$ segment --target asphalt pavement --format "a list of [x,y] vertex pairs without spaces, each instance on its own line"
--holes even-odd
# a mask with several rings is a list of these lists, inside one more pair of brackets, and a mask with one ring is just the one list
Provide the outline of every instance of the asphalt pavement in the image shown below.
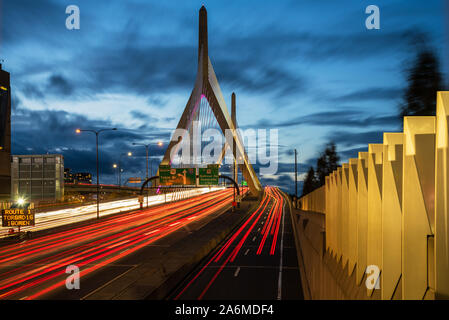
[[266,187],[264,198],[257,210],[248,216],[239,228],[234,231],[220,246],[200,263],[196,269],[170,294],[169,299],[180,300],[292,300],[303,299],[302,290],[294,239],[290,216],[289,207],[283,195],[277,188]]

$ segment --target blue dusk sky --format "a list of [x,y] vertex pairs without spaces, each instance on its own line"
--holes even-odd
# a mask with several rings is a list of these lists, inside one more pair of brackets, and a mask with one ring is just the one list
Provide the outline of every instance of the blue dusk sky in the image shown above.
[[[280,144],[284,146],[279,149],[279,171],[277,175],[260,177],[264,184],[278,185],[293,193],[294,182],[293,149],[299,150],[300,180],[328,141],[335,141],[342,161],[357,156],[358,151],[366,150],[368,143],[382,142],[382,131],[399,131],[398,107],[406,83],[404,70],[411,65],[423,41],[437,53],[446,83],[449,77],[448,28],[449,8],[445,0],[303,1],[255,1],[251,0],[169,1],[130,0],[124,1],[0,0],[0,59],[4,59],[3,68],[11,73],[12,103],[12,154],[62,153],[65,159],[65,166],[75,171],[95,171],[95,140],[92,134],[75,135],[75,128],[118,127],[120,131],[101,134],[101,183],[114,183],[116,178],[112,164],[118,162],[118,154],[132,150],[135,157],[123,160],[123,178],[145,175],[144,148],[131,146],[133,142],[155,143],[151,149],[154,168],[166,150],[155,145],[161,139],[166,145],[182,113],[194,84],[197,68],[198,11],[203,3],[208,11],[209,55],[229,108],[232,91],[237,94],[237,120],[241,128],[279,129]],[[365,26],[365,7],[375,3],[380,9],[380,30],[367,30]],[[72,3],[80,8],[80,30],[67,30],[65,8]]]

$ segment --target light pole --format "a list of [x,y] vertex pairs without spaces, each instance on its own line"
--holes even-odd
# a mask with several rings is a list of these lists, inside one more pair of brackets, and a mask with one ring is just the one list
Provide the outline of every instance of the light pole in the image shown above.
[[126,156],[124,155],[131,157],[132,155],[132,153],[130,152],[126,152],[128,153],[124,153],[120,154],[119,161],[118,169],[119,171],[119,188],[121,188],[121,170],[122,172],[121,164],[121,160],[122,156]]
[[119,181],[118,180],[118,172],[117,168],[118,170],[118,165],[114,163],[113,166],[114,169],[116,169],[115,172],[116,170],[115,175],[116,173],[117,184],[117,186]]
[[[149,148],[151,144],[136,143],[132,143],[132,145],[137,146],[144,146],[146,151],[146,179],[150,178],[149,177]],[[164,144],[160,141],[156,144],[160,147]],[[147,208],[148,206],[148,193],[147,195]]]
[[[296,200],[298,198],[297,191],[297,179],[298,181],[297,174],[298,171],[297,166],[298,168],[297,161],[297,155],[298,153],[296,148],[293,149],[294,153],[294,166],[295,166],[294,170],[295,174],[295,196]],[[290,148],[293,146],[285,145],[278,145],[278,147],[283,147]]]
[[96,137],[96,166],[97,184],[96,188],[97,206],[97,219],[99,219],[99,147],[98,149],[99,143],[99,134],[102,132],[112,130],[110,131],[114,131],[118,129],[116,128],[107,128],[105,129],[96,130],[82,129],[76,129],[76,133],[86,132],[90,132],[95,133]]
[[295,155],[295,197],[297,200],[297,150],[295,147],[294,151]]

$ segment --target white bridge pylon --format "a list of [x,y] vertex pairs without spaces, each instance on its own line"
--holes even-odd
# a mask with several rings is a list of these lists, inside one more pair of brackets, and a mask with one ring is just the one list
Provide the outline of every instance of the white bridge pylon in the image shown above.
[[[198,120],[199,116],[199,107],[203,98],[205,98],[221,131],[226,138],[222,154],[217,156],[219,164],[223,160],[223,156],[228,146],[233,150],[233,156],[235,161],[239,164],[244,178],[247,182],[251,193],[258,196],[263,190],[259,180],[247,156],[241,136],[237,132],[235,123],[232,120],[224,99],[217,79],[208,54],[207,13],[206,9],[203,5],[199,12],[199,36],[198,59],[198,71],[194,87],[177,127],[177,129],[183,129],[191,132],[193,122]],[[171,164],[170,156],[176,153],[177,148],[180,146],[180,142],[172,137],[161,164],[166,165]],[[226,132],[232,132],[232,136],[227,137]],[[171,152],[173,147],[175,152]]]

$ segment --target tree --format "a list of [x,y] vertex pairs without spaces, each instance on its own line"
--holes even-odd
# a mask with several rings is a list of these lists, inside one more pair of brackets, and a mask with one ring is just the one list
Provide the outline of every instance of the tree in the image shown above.
[[334,142],[330,142],[326,147],[324,151],[321,155],[317,160],[317,167],[316,172],[317,182],[316,186],[319,187],[325,185],[325,177],[331,173],[338,168],[338,163],[340,159],[338,155],[336,150],[336,146]]
[[330,142],[330,143],[326,145],[325,149],[317,160],[316,172],[313,167],[310,167],[307,173],[306,178],[304,181],[302,194],[303,196],[324,185],[325,183],[325,177],[338,168],[338,163],[340,159],[338,155],[336,150],[336,146],[334,142]]
[[311,192],[316,189],[317,182],[316,180],[315,171],[313,167],[310,167],[307,173],[306,179],[304,181],[302,193],[303,196]]
[[403,116],[428,116],[435,115],[436,111],[436,95],[437,91],[442,89],[442,78],[437,58],[433,52],[429,49],[423,49],[418,54],[414,63],[413,67],[407,70],[407,88],[403,97],[403,101],[400,106],[400,114],[401,122]]

